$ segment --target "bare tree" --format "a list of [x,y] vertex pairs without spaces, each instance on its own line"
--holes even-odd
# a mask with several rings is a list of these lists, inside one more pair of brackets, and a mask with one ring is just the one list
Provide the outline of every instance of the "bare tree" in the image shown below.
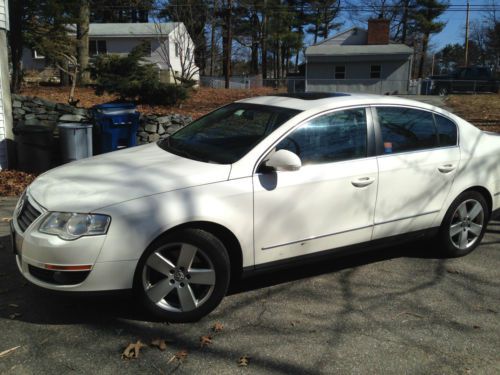
[[[156,37],[158,44],[157,54],[164,66],[166,66],[176,85],[180,82],[192,81],[199,73],[199,69],[196,65],[194,51],[195,45],[183,23],[174,23],[173,30],[170,24],[162,23],[155,19],[154,26]],[[178,66],[180,70],[176,70],[176,59],[179,63]]]

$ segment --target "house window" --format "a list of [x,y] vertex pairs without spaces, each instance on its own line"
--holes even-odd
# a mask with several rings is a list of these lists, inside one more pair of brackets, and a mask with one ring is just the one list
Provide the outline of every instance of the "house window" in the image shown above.
[[374,79],[375,78],[381,78],[381,65],[371,65],[370,68],[370,78]]
[[176,42],[175,45],[175,57],[179,57],[180,49],[179,43]]
[[40,53],[35,50],[33,50],[33,59],[45,59],[45,56],[41,55]]
[[90,40],[89,43],[89,55],[92,56],[100,55],[108,53],[107,52],[107,48],[106,41],[104,40]]
[[338,65],[336,66],[335,67],[335,79],[345,79],[345,65]]

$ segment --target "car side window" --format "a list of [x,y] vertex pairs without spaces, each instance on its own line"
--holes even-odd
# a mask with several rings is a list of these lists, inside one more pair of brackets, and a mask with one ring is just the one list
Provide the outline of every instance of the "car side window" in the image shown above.
[[364,108],[358,108],[338,111],[317,117],[301,125],[277,145],[276,150],[285,149],[295,153],[300,157],[303,165],[336,162],[366,157],[367,153],[367,129],[366,112]]
[[433,114],[429,112],[410,108],[398,107],[377,107],[378,118],[382,134],[382,138],[384,143],[384,150],[386,154],[427,149],[438,147],[438,139]]
[[455,123],[448,119],[442,116],[434,114],[434,116],[438,133],[439,143],[440,146],[455,146],[457,143],[457,127]]

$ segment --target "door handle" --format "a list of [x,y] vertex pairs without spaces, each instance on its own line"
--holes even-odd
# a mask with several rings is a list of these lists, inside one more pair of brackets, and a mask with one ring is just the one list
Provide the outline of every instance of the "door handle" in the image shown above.
[[455,168],[455,166],[451,164],[446,164],[439,167],[438,166],[438,170],[442,173],[448,173],[454,170]]
[[372,184],[375,180],[375,178],[369,177],[363,177],[355,180],[352,180],[351,183],[354,186],[359,188],[368,186],[368,185]]

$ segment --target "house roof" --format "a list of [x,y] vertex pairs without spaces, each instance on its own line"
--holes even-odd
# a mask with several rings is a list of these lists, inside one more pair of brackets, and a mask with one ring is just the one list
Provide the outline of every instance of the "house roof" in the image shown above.
[[403,44],[372,45],[337,45],[319,44],[308,47],[305,52],[306,56],[329,56],[333,55],[338,56],[350,56],[355,55],[359,56],[366,55],[409,55],[413,53],[413,49]]
[[168,35],[181,23],[175,22],[168,23],[91,23],[89,26],[89,37],[132,37],[136,36],[141,37],[156,37],[159,35]]

